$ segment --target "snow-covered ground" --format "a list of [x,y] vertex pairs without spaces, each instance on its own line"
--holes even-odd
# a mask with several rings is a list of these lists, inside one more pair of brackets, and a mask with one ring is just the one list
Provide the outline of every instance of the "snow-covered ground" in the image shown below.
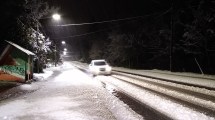
[[[73,67],[70,63],[65,63],[63,66],[46,69],[44,74],[36,74],[38,81],[30,84],[21,85],[10,90],[10,92],[16,91],[16,93],[11,94],[8,98],[0,102],[0,119],[7,120],[39,120],[43,119],[48,120],[116,120],[139,120],[144,119],[130,108],[117,98],[109,93],[104,89],[99,81],[94,80],[89,76]],[[25,93],[19,94],[17,93],[25,91]],[[10,97],[14,95],[16,97]]]
[[171,72],[166,71],[152,70],[134,70],[123,68],[117,67],[113,69],[115,69],[115,70],[128,72],[137,74],[151,76],[161,78],[168,79],[172,81],[178,81],[183,83],[187,83],[196,85],[205,86],[213,88],[215,88],[215,75],[204,75],[191,73],[187,73]]
[[[102,76],[98,76],[94,79],[102,80],[101,81],[116,87],[112,87],[117,89],[120,91],[122,91],[136,99],[156,110],[165,115],[168,116],[173,119],[178,120],[215,120],[215,118],[208,116],[198,111],[192,109],[170,100],[162,96],[156,95],[144,89],[136,87],[136,86],[123,82],[111,77]],[[146,87],[144,88],[149,88],[156,90],[156,91],[165,92],[172,94],[174,96],[183,97],[183,94],[176,93],[176,92],[159,88],[155,86],[150,86],[152,85],[142,83],[142,86]],[[208,106],[214,107],[215,103],[214,103],[210,101],[205,101],[189,96],[186,98],[187,96],[186,95],[183,99],[193,100],[194,101],[203,102]]]
[[[102,81],[111,85],[108,86],[115,86],[114,88],[124,92],[135,98],[143,103],[164,114],[172,118],[172,119],[183,120],[215,120],[215,118],[195,110],[187,107],[175,102],[149,92],[149,91],[133,86],[133,85],[122,82],[112,77],[102,76],[98,76],[94,78],[101,81]],[[169,79],[171,80],[194,84],[199,85],[213,87],[215,87],[215,80],[214,76],[210,75],[202,75],[191,73],[172,73],[167,71],[151,70],[150,71],[144,70],[134,70],[123,68],[113,68],[114,70],[121,71],[138,74],[152,76],[156,77]],[[189,95],[188,96],[184,94],[178,93],[177,92],[162,88],[158,88],[157,86],[154,86],[146,84],[141,83],[145,88],[149,88],[158,91],[168,93],[173,95],[170,96],[173,96],[180,97],[186,101],[196,101],[197,103],[201,103],[203,106],[212,107],[214,108],[215,103],[212,101],[206,101],[202,99],[196,98]],[[183,85],[179,85],[172,83],[174,87],[175,86],[180,87],[186,89],[191,90],[202,93],[212,95],[210,96],[215,96],[215,91],[192,87]],[[75,62],[74,64],[79,64],[77,65],[81,67],[87,69],[87,64]],[[154,80],[150,78],[144,78],[147,80]],[[132,81],[130,78],[125,78],[122,79],[130,79],[130,80],[127,81]],[[165,83],[169,84],[171,83],[165,82],[163,83],[167,84]]]
[[[50,68],[46,69],[44,74],[35,74],[37,81],[30,84],[24,84],[8,91],[12,93],[3,95],[10,98],[0,102],[0,119],[11,120],[27,120],[31,119],[62,120],[113,120],[139,120],[144,119],[144,115],[143,117],[139,115],[132,110],[125,104],[102,87],[101,81],[108,83],[110,83],[110,86],[113,85],[142,102],[143,103],[150,106],[160,112],[174,119],[181,120],[215,120],[215,118],[211,117],[182,105],[144,90],[138,88],[128,84],[126,84],[108,76],[98,76],[93,78],[86,74],[76,69],[73,65],[78,64],[83,67],[87,68],[88,64],[65,62],[62,66]],[[140,74],[154,75],[157,77],[163,77],[176,80],[188,81],[192,81],[192,83],[208,85],[215,86],[214,81],[214,76],[205,76],[199,75],[195,76],[195,74],[174,73],[176,75],[171,75],[172,73],[164,74],[162,73],[168,73],[165,71],[159,71],[131,70],[123,68],[113,68],[117,70],[137,73]],[[210,79],[205,81],[204,77]],[[196,77],[201,77],[201,79],[196,79]]]

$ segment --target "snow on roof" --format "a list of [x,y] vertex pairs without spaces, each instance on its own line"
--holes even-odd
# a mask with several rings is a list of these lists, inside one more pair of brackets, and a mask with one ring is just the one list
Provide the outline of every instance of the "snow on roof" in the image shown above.
[[94,59],[96,60],[92,60],[92,62],[105,61],[105,59]]
[[10,41],[5,41],[8,43],[13,46],[22,51],[28,55],[36,55],[34,53],[26,49],[25,49],[22,47]]

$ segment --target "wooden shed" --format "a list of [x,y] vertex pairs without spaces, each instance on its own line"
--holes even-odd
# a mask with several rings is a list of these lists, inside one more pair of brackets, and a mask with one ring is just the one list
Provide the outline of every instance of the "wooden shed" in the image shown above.
[[0,54],[0,81],[11,81],[20,82],[24,82],[33,78],[33,56],[36,55],[32,52],[23,48],[20,46],[12,42],[8,41],[5,42],[7,43],[6,45],[2,52]]

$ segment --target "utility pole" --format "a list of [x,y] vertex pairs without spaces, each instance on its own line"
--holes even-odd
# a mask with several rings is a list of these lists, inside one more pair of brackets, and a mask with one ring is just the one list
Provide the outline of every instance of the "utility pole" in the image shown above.
[[[39,54],[40,50],[40,47],[39,50],[37,54],[37,59],[38,57],[37,64],[37,72],[40,73],[40,69],[39,71],[40,67],[40,54],[39,56],[40,52]],[[36,28],[37,26],[36,30],[37,28],[36,33],[36,40],[38,41],[36,41],[39,46],[39,25],[37,21],[36,25],[37,23]]]
[[170,61],[170,67],[169,65],[171,73],[173,70],[173,47],[174,33],[174,0],[172,0],[172,6],[171,10],[172,8],[171,13],[171,32],[170,45],[170,51],[169,55],[170,53],[170,59],[169,57]]
[[[61,16],[60,15],[56,13],[57,14],[53,14],[52,17],[55,21],[56,20],[58,25],[59,25],[59,21],[61,18]],[[56,51],[57,53],[56,44],[56,40],[55,43],[55,54],[54,55],[55,59],[54,57],[55,61],[54,59],[55,65],[56,68],[57,64],[57,55]]]
[[55,45],[55,51],[54,49],[55,55],[54,54],[55,59],[54,57],[55,61],[55,68],[57,65],[56,66],[57,62],[56,51],[57,53],[56,46],[56,42]]

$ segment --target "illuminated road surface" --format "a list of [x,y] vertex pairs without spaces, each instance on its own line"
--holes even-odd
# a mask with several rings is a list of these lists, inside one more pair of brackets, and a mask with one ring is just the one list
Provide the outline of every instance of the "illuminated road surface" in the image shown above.
[[138,115],[134,112],[126,105],[120,101],[115,97],[109,93],[102,87],[101,83],[93,79],[87,75],[70,65],[70,63],[66,63],[60,67],[50,68],[46,70],[45,74],[42,75],[44,78],[39,81],[33,83],[28,85],[22,85],[12,89],[15,89],[12,91],[21,91],[22,95],[18,92],[15,94],[10,94],[8,99],[2,100],[0,103],[0,119],[11,120],[68,120],[113,120],[118,119],[122,120],[135,119],[144,119]]

